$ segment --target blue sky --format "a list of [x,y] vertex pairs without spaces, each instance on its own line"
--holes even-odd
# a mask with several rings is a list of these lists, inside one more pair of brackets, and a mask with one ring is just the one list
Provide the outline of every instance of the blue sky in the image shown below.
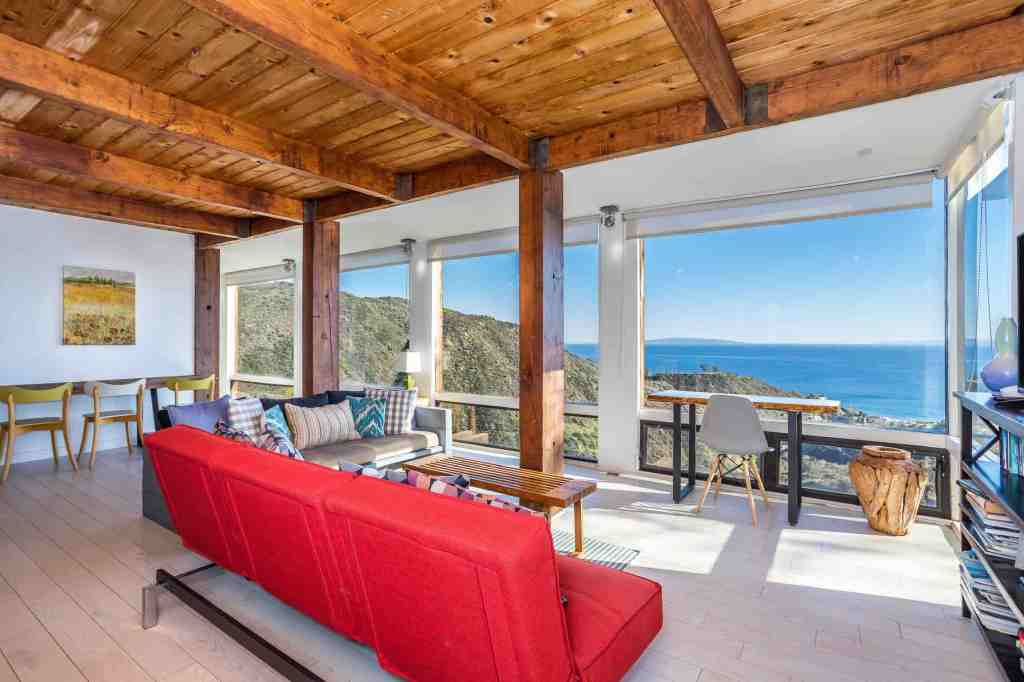
[[[846,343],[941,342],[945,334],[945,210],[942,183],[936,182],[932,208],[774,226],[647,239],[645,250],[647,339],[681,336],[778,343]],[[453,261],[444,265],[444,306],[468,313],[491,315],[503,320],[516,321],[518,314],[517,265],[515,253]],[[566,340],[570,343],[594,343],[597,339],[598,301],[598,258],[596,246],[566,248]],[[343,274],[343,288],[361,295],[406,295],[405,267],[399,267]]]

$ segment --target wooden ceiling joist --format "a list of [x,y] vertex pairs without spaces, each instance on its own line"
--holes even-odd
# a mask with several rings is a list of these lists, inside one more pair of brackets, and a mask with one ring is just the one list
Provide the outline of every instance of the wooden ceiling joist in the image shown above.
[[302,201],[246,187],[231,184],[162,167],[5,127],[0,127],[0,160],[28,166],[56,171],[63,174],[113,183],[125,188],[158,194],[170,198],[199,202],[222,208],[236,209],[283,220],[301,221],[303,214]]
[[345,83],[455,138],[484,153],[519,169],[530,168],[528,136],[466,96],[438,82],[421,68],[405,63],[379,45],[365,38],[317,7],[319,3],[284,0],[186,0],[192,5]]
[[0,180],[0,204],[10,205],[115,222],[186,232],[236,238],[248,231],[248,220],[186,209],[147,203],[123,198],[112,195],[76,189],[18,178],[3,176]]
[[371,165],[351,161],[335,152],[324,150],[312,144],[292,139],[270,130],[211,111],[145,86],[17,40],[0,33],[0,83],[45,98],[53,98],[71,107],[83,109],[197,144],[216,148],[224,152],[243,156],[258,162],[289,168],[308,177],[384,198],[392,198],[395,193],[395,178],[393,174]]
[[997,22],[926,40],[861,59],[777,80],[761,87],[765,98],[763,115],[756,123],[714,132],[707,132],[707,107],[705,101],[693,101],[551,138],[549,150],[549,168],[560,169],[682,144],[708,138],[827,114],[1024,70],[1024,16],[1013,16]]
[[745,124],[744,105],[744,86],[730,56],[725,40],[707,0],[654,0],[654,2],[704,88],[707,95],[726,127],[736,127]]

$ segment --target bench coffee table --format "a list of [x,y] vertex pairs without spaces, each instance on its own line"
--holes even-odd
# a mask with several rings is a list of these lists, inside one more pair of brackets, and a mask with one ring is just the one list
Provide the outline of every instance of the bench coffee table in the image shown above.
[[580,554],[583,550],[582,499],[597,490],[597,482],[575,479],[560,475],[546,473],[445,454],[436,454],[405,463],[402,467],[432,476],[448,476],[461,475],[467,478],[472,486],[494,492],[517,497],[522,502],[550,507],[565,508],[573,504],[575,519],[575,553]]

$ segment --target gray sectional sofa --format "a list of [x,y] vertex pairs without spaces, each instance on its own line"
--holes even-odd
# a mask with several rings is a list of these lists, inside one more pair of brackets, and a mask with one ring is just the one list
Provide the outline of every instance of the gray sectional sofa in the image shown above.
[[[452,450],[452,415],[449,409],[432,407],[415,407],[412,433],[374,438],[367,438],[330,444],[315,448],[308,448],[302,452],[304,459],[335,470],[343,461],[363,465],[369,464],[381,468],[392,466],[424,456]],[[143,477],[143,515],[169,529],[174,529],[150,461],[145,457]],[[331,391],[312,396],[280,400],[264,399],[264,408],[268,408],[287,401],[307,408],[339,403],[351,396],[361,396],[363,391]],[[166,410],[160,410],[157,419],[158,430],[171,426]]]

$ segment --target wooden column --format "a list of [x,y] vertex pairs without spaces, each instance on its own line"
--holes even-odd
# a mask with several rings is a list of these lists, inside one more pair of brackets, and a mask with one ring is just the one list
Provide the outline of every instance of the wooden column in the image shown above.
[[317,221],[315,200],[306,200],[306,218],[303,225],[302,302],[302,395],[309,395],[338,388],[340,382],[338,353],[339,311],[338,291],[339,287],[340,227],[337,221]]
[[[197,236],[195,247],[194,364],[195,375],[206,376],[219,371],[220,345],[220,251],[210,245],[213,241]],[[197,394],[196,400],[212,399],[216,397]],[[225,386],[218,392],[225,393],[229,392],[230,387]]]
[[520,463],[523,468],[560,474],[564,467],[564,391],[563,178],[560,172],[526,171],[520,175],[519,246],[520,336]]

